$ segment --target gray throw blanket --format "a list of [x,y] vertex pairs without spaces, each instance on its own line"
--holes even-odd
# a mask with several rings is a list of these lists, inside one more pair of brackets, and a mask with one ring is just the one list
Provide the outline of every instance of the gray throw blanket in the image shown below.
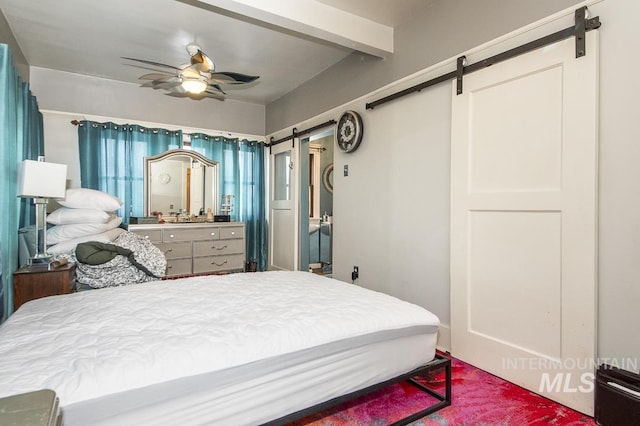
[[96,288],[133,284],[158,280],[165,275],[167,263],[162,251],[147,240],[131,232],[124,232],[114,240],[112,244],[97,242],[80,243],[76,248],[74,256],[77,263],[77,282]]

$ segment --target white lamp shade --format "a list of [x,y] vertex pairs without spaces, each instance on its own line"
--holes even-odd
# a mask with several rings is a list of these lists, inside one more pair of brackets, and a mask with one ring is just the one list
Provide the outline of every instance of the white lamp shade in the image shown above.
[[65,198],[66,188],[67,165],[39,161],[25,160],[18,164],[18,196],[26,198],[56,198],[61,199]]

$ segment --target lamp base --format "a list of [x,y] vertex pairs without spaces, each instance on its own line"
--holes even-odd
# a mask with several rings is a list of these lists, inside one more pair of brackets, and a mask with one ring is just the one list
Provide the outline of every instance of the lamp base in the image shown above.
[[36,254],[35,256],[29,259],[29,265],[37,265],[48,266],[53,260],[53,255],[47,254]]

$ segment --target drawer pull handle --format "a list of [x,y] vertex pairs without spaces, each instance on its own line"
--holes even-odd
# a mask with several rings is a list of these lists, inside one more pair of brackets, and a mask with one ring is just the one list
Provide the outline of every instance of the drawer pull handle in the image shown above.
[[173,249],[169,249],[163,252],[166,253],[164,254],[169,253],[173,251]]
[[149,239],[149,236],[147,235],[144,236],[145,239]]
[[211,232],[210,234],[211,236],[215,236],[215,232]]
[[169,235],[170,238],[174,238],[174,235],[172,234]]
[[235,235],[235,232],[233,231],[232,230],[231,235]]
[[211,248],[214,249],[218,250],[218,251],[226,249],[229,246],[225,245],[221,247],[212,246]]
[[228,263],[229,262],[225,260],[225,261],[219,264],[214,261],[210,264],[217,266],[222,266]]
[[167,269],[171,269],[174,267],[172,265],[168,265],[167,268]]

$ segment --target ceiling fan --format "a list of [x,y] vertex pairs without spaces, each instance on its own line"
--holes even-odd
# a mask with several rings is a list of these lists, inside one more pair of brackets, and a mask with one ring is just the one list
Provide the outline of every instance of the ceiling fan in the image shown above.
[[190,63],[178,67],[147,60],[125,57],[121,58],[158,68],[168,69],[172,71],[162,71],[146,74],[139,77],[140,80],[147,80],[140,87],[150,87],[154,89],[160,89],[167,90],[167,95],[177,97],[188,97],[197,101],[206,97],[223,100],[226,93],[221,86],[247,84],[256,80],[260,77],[233,72],[215,71],[215,63],[200,48],[197,44],[191,43],[185,47],[190,56]]

